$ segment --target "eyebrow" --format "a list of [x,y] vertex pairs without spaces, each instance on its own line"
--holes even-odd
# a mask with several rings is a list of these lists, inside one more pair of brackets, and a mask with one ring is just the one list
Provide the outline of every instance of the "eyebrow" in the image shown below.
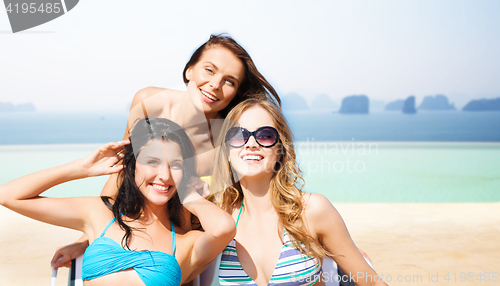
[[[235,77],[231,75],[228,75],[229,78],[233,79],[238,82],[239,85],[240,83],[240,81]],[[218,67],[213,63],[209,61],[205,62],[209,64],[211,64],[217,71],[218,69]]]
[[155,156],[146,156],[145,159],[152,159],[161,160],[159,157]]
[[[145,157],[145,158],[158,159],[163,159],[160,156],[150,155],[146,156]],[[183,158],[182,157],[178,157],[170,156],[173,158],[170,160],[183,160]]]

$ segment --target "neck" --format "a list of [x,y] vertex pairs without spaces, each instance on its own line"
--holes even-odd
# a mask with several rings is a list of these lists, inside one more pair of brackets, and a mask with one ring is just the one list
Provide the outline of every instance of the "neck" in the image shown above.
[[179,125],[183,127],[187,127],[195,125],[206,121],[205,115],[201,107],[195,105],[192,101],[190,96],[186,90],[180,97],[180,99],[175,106],[171,106],[171,110],[172,118],[175,118],[175,122],[179,124]]
[[264,214],[269,211],[274,211],[274,208],[272,204],[271,199],[270,180],[254,180],[242,179],[240,182],[243,191],[244,197],[244,206],[249,215],[258,214]]
[[170,226],[170,222],[167,205],[162,205],[160,206],[152,204],[146,201],[145,206],[143,212],[141,216],[141,220],[146,224],[152,224],[159,221],[160,222],[166,226]]
[[178,102],[177,106],[172,106],[171,110],[171,114],[174,114],[173,118],[177,118],[179,122],[175,121],[183,127],[187,127],[206,122],[210,120],[222,118],[218,112],[210,113],[206,113],[204,112],[200,102],[193,102],[192,96],[189,93],[189,91],[184,91]]

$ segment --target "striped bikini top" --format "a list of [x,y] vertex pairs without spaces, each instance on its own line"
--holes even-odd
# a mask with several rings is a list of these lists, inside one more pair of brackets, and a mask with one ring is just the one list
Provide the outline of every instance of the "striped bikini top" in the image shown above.
[[[272,285],[291,286],[311,285],[315,283],[319,280],[321,272],[321,268],[314,257],[306,256],[293,246],[285,229],[283,240],[284,242],[281,252],[268,286]],[[219,271],[219,281],[221,286],[246,285],[257,285],[248,275],[240,264],[237,254],[236,247],[236,241],[234,238],[222,253]],[[239,219],[243,205],[242,205],[239,212],[236,224],[238,224]]]
[[110,238],[104,236],[105,232],[115,220],[115,217],[106,227],[100,236],[93,241],[86,250],[83,257],[82,268],[82,277],[83,281],[94,279],[98,278],[102,276],[120,271],[133,268],[137,273],[146,286],[157,286],[161,285],[174,286],[179,286],[181,281],[181,269],[175,257],[175,231],[173,221],[172,224],[172,255],[158,251],[138,251],[126,250],[119,244]]

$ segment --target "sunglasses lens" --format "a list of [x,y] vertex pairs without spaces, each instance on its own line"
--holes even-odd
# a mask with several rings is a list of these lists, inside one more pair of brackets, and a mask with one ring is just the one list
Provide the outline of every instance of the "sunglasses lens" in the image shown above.
[[259,144],[265,147],[271,146],[277,143],[278,138],[278,134],[276,130],[268,127],[264,127],[257,130],[256,135],[255,133],[256,140]]
[[248,138],[248,134],[244,129],[237,127],[232,127],[227,133],[226,140],[231,146],[235,147],[239,147],[243,146],[246,142]]

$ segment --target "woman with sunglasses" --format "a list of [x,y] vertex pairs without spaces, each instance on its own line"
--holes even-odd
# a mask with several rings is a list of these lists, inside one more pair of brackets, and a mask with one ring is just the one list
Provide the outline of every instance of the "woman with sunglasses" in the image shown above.
[[[280,99],[275,90],[257,69],[250,56],[237,42],[230,37],[223,35],[212,35],[209,40],[202,45],[195,51],[186,65],[183,72],[183,79],[187,86],[187,91],[178,91],[161,88],[149,87],[138,92],[133,99],[124,139],[129,137],[129,128],[134,126],[135,122],[139,119],[147,117],[157,117],[170,119],[182,126],[190,137],[195,149],[197,160],[197,173],[202,176],[210,175],[214,155],[212,142],[216,141],[220,132],[220,125],[210,123],[219,118],[225,118],[229,111],[240,102],[250,97],[255,97],[279,103]],[[89,241],[83,236],[78,242],[58,249],[51,260],[51,264],[54,269],[64,265],[69,267],[72,260],[84,253]],[[115,197],[117,191],[116,184],[118,177],[115,175],[110,177],[100,195]],[[181,227],[186,231],[190,229],[190,225],[185,224]]]
[[[341,217],[334,207],[324,196],[302,192],[299,184],[301,180],[300,170],[296,161],[291,132],[279,107],[265,100],[250,99],[241,103],[230,111],[222,127],[222,131],[227,137],[219,139],[214,166],[212,192],[223,190],[215,195],[216,203],[231,214],[237,225],[237,233],[234,239],[223,252],[219,269],[219,280],[221,285],[311,285],[317,282],[327,282],[337,279],[336,274],[321,273],[320,261],[326,257],[332,257],[347,274],[353,273],[356,285],[385,285],[365,260],[352,241]],[[361,278],[360,272],[370,279]]]
[[[194,146],[197,160],[197,173],[201,176],[210,175],[213,158],[213,144],[219,135],[220,122],[215,119],[223,119],[232,108],[240,102],[253,95],[264,92],[269,95],[266,99],[280,103],[279,96],[272,86],[257,69],[252,59],[245,49],[229,36],[225,35],[211,35],[209,40],[200,46],[193,54],[185,66],[182,76],[187,86],[186,92],[154,87],[148,87],[138,92],[133,99],[125,133],[124,140],[130,136],[129,130],[140,119],[148,117],[167,118],[182,126],[190,138]],[[51,264],[54,269],[63,266],[70,266],[72,260],[84,253],[89,241],[83,236],[78,242],[58,249],[51,260]],[[111,175],[103,189],[101,195],[114,197],[117,193],[117,175]],[[186,223],[182,228],[187,231],[192,227]]]

